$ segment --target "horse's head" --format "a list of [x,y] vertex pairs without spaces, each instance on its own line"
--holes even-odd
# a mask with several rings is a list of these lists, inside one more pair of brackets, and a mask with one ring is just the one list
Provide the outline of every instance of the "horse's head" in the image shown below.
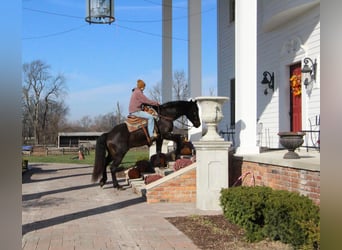
[[189,107],[186,114],[187,118],[191,121],[193,125],[197,128],[201,125],[199,114],[199,110],[198,108],[197,101],[190,100],[188,103]]

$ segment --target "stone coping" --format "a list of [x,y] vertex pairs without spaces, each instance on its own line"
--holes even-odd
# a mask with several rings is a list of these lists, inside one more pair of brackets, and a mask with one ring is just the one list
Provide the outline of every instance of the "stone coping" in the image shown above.
[[305,149],[296,150],[300,157],[300,159],[283,159],[283,155],[288,151],[286,150],[272,150],[264,152],[257,154],[250,155],[234,154],[235,157],[241,157],[243,161],[247,161],[267,164],[271,165],[275,165],[288,167],[293,168],[314,171],[320,171],[320,153],[315,150],[311,150],[307,153]]

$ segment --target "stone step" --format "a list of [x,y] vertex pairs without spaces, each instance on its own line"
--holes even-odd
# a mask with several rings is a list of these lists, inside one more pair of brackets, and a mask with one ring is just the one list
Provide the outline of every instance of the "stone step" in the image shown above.
[[[141,178],[133,179],[129,179],[127,174],[128,172],[128,170],[126,170],[126,179],[132,188],[133,192],[144,197],[145,197],[146,193],[146,188],[145,190],[146,185],[145,184],[145,180],[147,177],[148,176],[157,174],[165,177],[166,176],[175,172],[174,167],[175,162],[174,161],[168,162],[168,167],[164,168],[155,167],[155,173],[144,173],[140,174],[143,176]],[[183,156],[185,157],[180,157],[183,158],[191,158],[191,156]]]

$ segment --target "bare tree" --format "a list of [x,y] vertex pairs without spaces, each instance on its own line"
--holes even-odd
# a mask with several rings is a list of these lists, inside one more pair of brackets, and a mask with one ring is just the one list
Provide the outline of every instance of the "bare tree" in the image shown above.
[[[172,87],[173,100],[187,100],[190,96],[190,90],[189,85],[186,78],[184,70],[179,70],[181,71],[175,71],[174,73],[174,77]],[[153,99],[159,102],[161,102],[162,96],[161,89],[161,84],[159,81],[156,85],[152,86],[151,90],[149,92],[149,96]],[[179,128],[184,129],[188,126],[186,124],[187,122],[186,117],[181,117],[176,121],[175,126],[177,127],[181,127]]]
[[162,97],[161,86],[161,82],[157,82],[155,86],[154,84],[148,92],[149,96],[152,100],[159,102],[160,104],[161,102]]
[[24,122],[32,125],[33,136],[36,144],[40,144],[40,138],[44,131],[48,129],[49,115],[53,114],[53,108],[59,107],[64,111],[59,114],[64,116],[67,112],[67,109],[60,100],[65,92],[65,79],[63,75],[59,74],[53,77],[50,73],[50,66],[40,60],[36,60],[29,63],[25,63],[23,66],[23,80],[24,80],[22,89],[23,99],[23,110],[26,115],[22,115],[29,120]]
[[79,121],[79,125],[87,130],[88,129],[93,125],[93,121],[91,117],[87,115],[85,116],[83,116]]
[[182,71],[176,71],[174,72],[173,89],[173,95],[175,100],[186,100],[189,98],[190,94],[189,84],[188,83],[186,79],[184,70],[180,70]]
[[[176,71],[174,72],[173,89],[173,95],[175,100],[186,100],[188,99],[190,95],[190,91],[188,83],[186,79],[184,70],[180,70],[182,71]],[[187,120],[185,116],[181,117],[175,121],[175,127],[177,127],[181,129],[182,130],[187,128]]]
[[122,108],[120,104],[118,103],[120,102],[117,102],[116,107],[115,113],[115,117],[113,118],[115,118],[112,123],[112,126],[116,125],[122,122],[123,122],[124,116],[123,118],[122,112]]
[[[172,92],[173,100],[187,100],[190,96],[190,90],[189,85],[186,78],[184,70],[179,70],[181,71],[175,71],[174,73],[174,77],[172,87]],[[148,92],[150,98],[156,101],[161,102],[162,96],[162,91],[161,82],[159,82],[154,85],[151,88]]]

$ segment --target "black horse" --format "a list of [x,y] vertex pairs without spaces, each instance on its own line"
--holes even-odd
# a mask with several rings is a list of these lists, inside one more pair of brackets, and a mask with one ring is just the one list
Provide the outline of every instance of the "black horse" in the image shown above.
[[[114,188],[121,188],[116,178],[116,171],[122,160],[130,148],[137,147],[150,144],[142,128],[130,133],[126,124],[127,123],[122,123],[117,125],[108,132],[101,135],[97,140],[95,154],[95,162],[92,177],[93,182],[97,181],[102,173],[102,178],[100,181],[101,188],[106,183],[107,179],[106,167],[112,161],[111,167],[110,167]],[[176,155],[179,155],[181,146],[182,139],[180,135],[172,133],[173,127],[173,121],[184,115],[189,119],[196,128],[201,125],[198,110],[197,101],[176,101],[168,102],[159,106],[150,106],[158,112],[158,118],[156,124],[159,133],[156,142],[156,148],[157,154],[161,152],[162,143],[164,139],[173,140],[176,144]]]

